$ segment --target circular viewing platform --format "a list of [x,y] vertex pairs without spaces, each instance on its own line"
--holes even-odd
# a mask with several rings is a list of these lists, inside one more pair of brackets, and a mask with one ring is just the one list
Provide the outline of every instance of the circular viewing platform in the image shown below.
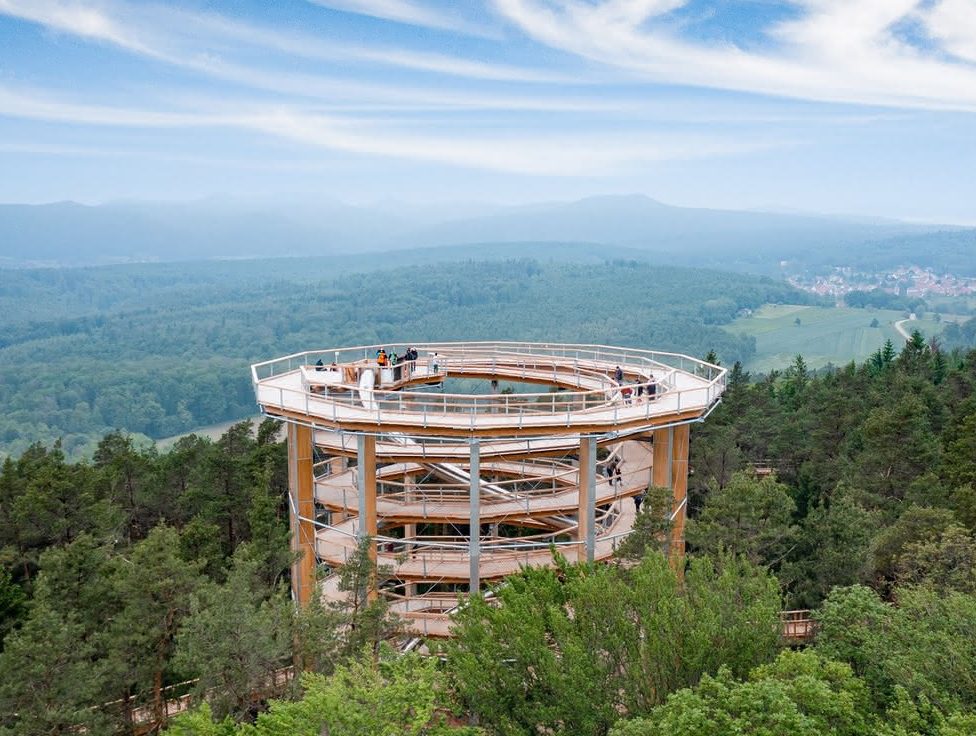
[[[389,346],[374,345],[299,353],[251,366],[258,402],[265,413],[334,430],[375,432],[378,426],[388,431],[448,436],[519,437],[576,431],[586,433],[625,432],[697,417],[714,404],[724,390],[726,373],[722,368],[685,355],[604,346],[499,342],[405,344],[415,350],[418,357],[391,365],[378,362],[376,352]],[[453,379],[468,379],[533,385],[544,390],[481,393],[430,390]]]
[[632,529],[644,493],[651,484],[672,488],[673,502],[659,511],[673,520],[672,549],[682,549],[689,424],[705,418],[725,389],[725,369],[684,355],[604,346],[499,342],[375,345],[304,352],[251,366],[255,392],[263,413],[288,422],[292,544],[301,557],[292,570],[293,593],[300,602],[315,594],[334,601],[344,598],[335,569],[350,559],[363,539],[370,539],[370,555],[385,573],[377,590],[415,633],[432,637],[449,635],[450,613],[463,595],[530,565],[551,565],[554,549],[571,561],[608,559]]

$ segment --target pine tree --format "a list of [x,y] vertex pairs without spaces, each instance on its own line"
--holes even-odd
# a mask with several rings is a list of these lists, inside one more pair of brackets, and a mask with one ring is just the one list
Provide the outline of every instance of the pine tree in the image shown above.
[[940,385],[944,381],[948,371],[948,365],[943,351],[939,349],[932,350],[932,358],[931,379],[934,385]]
[[19,622],[26,612],[26,597],[22,588],[14,582],[10,573],[6,568],[0,568],[0,650],[2,650],[2,642],[7,633]]
[[35,606],[24,625],[7,636],[4,650],[0,656],[0,731],[18,736],[45,736],[80,732],[108,733],[109,715],[91,706],[103,702],[107,687],[107,676],[102,661],[97,659],[97,649],[93,641],[86,637],[83,624],[71,616],[66,617],[45,602]]
[[648,486],[635,521],[633,529],[616,551],[616,556],[623,559],[638,560],[642,558],[651,550],[667,553],[668,535],[673,525],[670,518],[672,510],[672,492],[668,487]]
[[885,342],[881,351],[881,362],[883,367],[887,367],[893,363],[896,357],[896,352],[893,344],[889,338]]
[[279,500],[271,495],[269,487],[271,476],[271,468],[265,468],[258,474],[252,489],[248,517],[248,523],[251,537],[249,543],[250,553],[258,563],[258,572],[265,587],[274,589],[288,569],[293,557],[289,544],[290,533],[287,521],[279,516],[280,506]]
[[227,581],[222,585],[207,582],[192,595],[189,615],[181,625],[177,639],[175,662],[181,670],[199,677],[197,695],[208,699],[216,715],[242,717],[255,706],[255,694],[267,691],[276,671],[287,665],[290,648],[290,627],[291,603],[284,597],[260,585],[260,564],[246,544],[238,547]]
[[781,562],[793,543],[797,532],[792,520],[795,504],[785,486],[772,477],[758,478],[752,473],[738,472],[724,488],[713,487],[706,498],[704,507],[697,518],[689,520],[686,535],[689,543],[702,552],[715,554],[723,550],[735,555],[744,555],[752,564],[775,565]]
[[154,528],[145,540],[137,544],[119,567],[114,583],[122,608],[112,622],[112,661],[118,682],[127,696],[129,692],[150,695],[157,721],[161,722],[165,715],[162,689],[175,644],[176,633],[182,621],[189,613],[191,595],[201,583],[199,563],[185,561],[181,555],[179,535],[174,529],[161,525]]

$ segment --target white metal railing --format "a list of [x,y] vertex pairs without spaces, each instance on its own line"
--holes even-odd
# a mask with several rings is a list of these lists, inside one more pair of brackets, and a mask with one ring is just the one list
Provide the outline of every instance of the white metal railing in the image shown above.
[[[322,360],[377,370],[373,357],[376,345],[327,351],[308,351],[252,365],[252,376],[262,404],[294,409],[315,410],[314,414],[338,419],[338,410],[364,412],[382,422],[383,412],[421,416],[425,424],[428,416],[470,414],[472,427],[476,415],[491,414],[521,419],[535,416],[566,417],[569,425],[573,415],[613,408],[629,415],[642,413],[633,409],[641,405],[650,417],[654,403],[669,398],[680,411],[683,393],[696,392],[695,405],[711,404],[725,389],[726,369],[680,354],[587,345],[555,345],[532,343],[433,343],[416,346],[418,357],[412,365],[430,365],[419,373],[426,377],[466,371],[505,379],[591,386],[585,390],[505,394],[454,394],[405,389],[373,388],[366,403],[359,394],[359,386],[344,382],[324,396],[301,387],[275,386],[271,380]],[[619,383],[609,377],[619,367],[628,378],[638,377],[633,383]],[[685,389],[678,386],[679,374],[697,379]],[[401,364],[408,375],[412,364]]]
[[[409,538],[391,537],[377,534],[371,538],[377,543],[378,552],[382,557],[417,556],[427,563],[466,561],[469,550],[469,543],[467,537],[417,537]],[[573,526],[566,529],[521,537],[487,539],[482,536],[480,545],[483,561],[496,557],[516,558],[527,553],[554,548],[580,547],[585,541],[576,539],[557,539],[574,533],[577,527]],[[359,518],[351,519],[332,526],[317,519],[298,515],[299,519],[310,522],[320,531],[326,532],[327,538],[317,537],[317,544],[330,544],[335,551],[341,551],[344,556],[351,555],[361,539],[359,532]],[[616,529],[625,518],[620,505],[627,500],[622,499],[613,503],[608,510],[596,516],[597,535],[595,540],[598,547],[605,546],[609,541],[614,549],[618,540],[628,535],[633,529],[629,526],[620,532]]]
[[[575,465],[561,461],[538,458],[530,462],[488,463],[482,467],[496,475],[509,476],[490,481],[492,486],[502,488],[511,488],[519,493],[544,496],[565,491],[569,485],[574,488],[580,471]],[[470,490],[470,482],[424,481],[400,479],[408,473],[404,465],[394,464],[379,469],[377,473],[377,498],[388,499],[416,500],[422,497],[433,498],[463,496],[466,500]],[[315,464],[315,483],[325,488],[332,487],[339,489],[356,485],[358,481],[353,467],[348,470],[349,478],[334,480],[335,475],[328,466],[332,459]],[[615,447],[604,459],[597,461],[597,476],[602,479],[608,464],[619,459],[621,452],[619,447]]]
[[[502,480],[492,480],[492,486],[510,491],[511,495],[484,495],[480,501],[482,508],[516,503],[526,513],[538,512],[547,500],[578,494],[578,468],[567,463],[537,459],[531,462],[487,464],[481,467],[494,473],[507,472],[516,476]],[[428,480],[407,482],[393,479],[406,473],[402,467],[396,464],[380,469],[377,479],[377,502],[392,503],[405,507],[425,508],[429,505],[457,505],[467,510],[470,496],[470,483],[432,482]],[[358,503],[358,479],[355,468],[351,468],[337,477],[326,473],[315,476],[316,497],[327,502],[341,500],[343,509],[355,511]],[[607,474],[607,468],[621,457],[621,449],[617,446],[607,457],[597,462],[597,498],[602,499],[616,496],[616,485]],[[629,478],[650,470],[649,460],[646,464],[638,463],[621,472]]]

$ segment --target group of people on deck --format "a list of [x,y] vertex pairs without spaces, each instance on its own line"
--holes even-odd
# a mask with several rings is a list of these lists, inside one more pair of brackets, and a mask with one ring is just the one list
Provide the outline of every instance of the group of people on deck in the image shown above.
[[382,368],[392,366],[394,370],[394,380],[397,381],[401,379],[402,363],[412,363],[416,361],[418,357],[418,351],[412,347],[408,347],[403,355],[398,355],[396,351],[392,349],[388,354],[384,348],[380,348],[376,353],[376,364]]
[[[657,391],[657,383],[652,374],[647,382],[641,382],[640,377],[636,383],[636,394],[638,401],[642,400],[646,388],[649,401],[653,401],[656,397]],[[635,390],[626,384],[623,371],[620,366],[616,366],[614,373],[614,379],[620,387],[620,392],[625,404],[630,404]]]
[[418,351],[414,348],[410,346],[402,356],[398,355],[394,349],[388,353],[383,347],[376,351],[376,362],[380,367],[395,366],[405,362],[417,361],[418,355]]

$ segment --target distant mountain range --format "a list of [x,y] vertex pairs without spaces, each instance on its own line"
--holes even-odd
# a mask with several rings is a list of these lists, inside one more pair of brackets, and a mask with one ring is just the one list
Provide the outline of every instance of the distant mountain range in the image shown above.
[[478,205],[414,208],[393,204],[362,208],[335,202],[308,204],[262,204],[214,199],[184,203],[119,202],[95,206],[64,202],[41,205],[0,205],[0,266],[86,265],[106,263],[343,254],[475,244],[560,243],[590,243],[596,251],[602,246],[631,250],[663,262],[769,273],[777,271],[780,261],[799,260],[805,263],[829,263],[856,251],[884,253],[886,240],[897,240],[900,251],[912,252],[913,242],[930,249],[942,239],[965,250],[976,231],[950,226],[930,226],[863,218],[675,207],[639,195],[590,197],[582,200],[513,207]]

